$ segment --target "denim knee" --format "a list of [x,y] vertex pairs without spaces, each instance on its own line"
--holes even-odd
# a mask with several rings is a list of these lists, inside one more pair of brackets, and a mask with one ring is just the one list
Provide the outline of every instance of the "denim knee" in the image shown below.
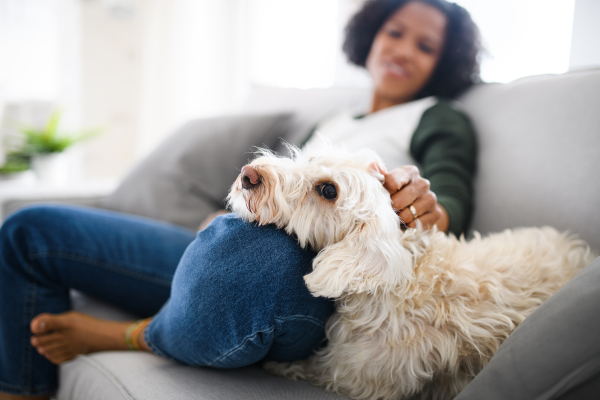
[[[61,226],[65,223],[64,216],[61,212],[61,207],[49,205],[32,205],[20,209],[8,216],[0,228],[0,258],[5,259],[0,264],[10,264],[14,266],[25,266],[29,264],[28,257],[40,250],[43,251],[45,247],[49,246],[51,242],[58,240],[54,227]],[[60,239],[64,239],[64,235],[70,234],[61,229]],[[9,257],[13,262],[7,261]]]
[[61,206],[47,205],[30,205],[19,209],[8,215],[1,228],[3,231],[6,226],[29,226],[39,221],[42,221],[50,219],[54,219],[53,216],[57,210],[60,210]]
[[56,212],[61,209],[57,206],[45,205],[32,205],[20,209],[9,215],[0,227],[0,241],[4,246],[8,243],[14,244],[16,240],[25,244],[29,242],[32,235],[41,235],[49,226],[63,223],[60,213]]
[[[309,354],[324,335],[324,324],[332,310],[331,301],[312,297],[304,284],[303,276],[311,270],[314,252],[300,248],[295,239],[272,227],[260,227],[246,223],[234,216],[219,218],[189,246],[178,267],[173,282],[170,300],[152,322],[149,328],[148,340],[157,353],[188,364],[230,368],[252,364],[265,357],[274,345],[281,342],[277,353]],[[287,319],[305,322],[293,327],[306,329],[314,340],[287,344],[286,328],[293,325],[281,323]],[[296,349],[298,343],[303,349]]]
[[0,227],[0,241],[1,245],[6,245],[11,243],[17,232],[21,232],[29,226],[29,222],[33,222],[35,219],[30,217],[31,212],[32,208],[24,208],[26,209],[21,209],[9,215],[5,220]]
[[32,241],[28,238],[37,230],[36,223],[41,215],[46,211],[41,207],[30,207],[19,210],[8,216],[0,227],[0,258],[5,259],[0,265],[7,268],[10,265],[22,265],[22,262],[16,263],[13,262],[9,263],[7,259],[16,257],[20,262],[26,256],[27,252],[26,246]]

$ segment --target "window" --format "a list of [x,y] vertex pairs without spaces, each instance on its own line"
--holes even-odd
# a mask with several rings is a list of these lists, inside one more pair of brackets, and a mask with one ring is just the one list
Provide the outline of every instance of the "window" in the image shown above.
[[482,61],[482,77],[485,82],[508,82],[521,77],[547,73],[562,73],[568,71],[572,28],[575,0],[456,0],[456,2],[467,9],[480,29],[484,44],[490,54]]

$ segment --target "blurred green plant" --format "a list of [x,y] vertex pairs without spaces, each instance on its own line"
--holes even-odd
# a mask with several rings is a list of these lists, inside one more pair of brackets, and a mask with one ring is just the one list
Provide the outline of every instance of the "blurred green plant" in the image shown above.
[[58,153],[63,151],[74,144],[83,140],[96,136],[100,133],[100,129],[94,129],[86,130],[72,134],[67,134],[60,132],[58,128],[61,117],[61,112],[57,110],[53,112],[45,126],[41,128],[29,127],[22,127],[20,130],[24,137],[24,142],[22,147],[17,153],[30,156],[38,154]]
[[12,153],[7,155],[5,162],[0,168],[0,174],[11,174],[25,171],[29,169],[30,167],[29,157],[16,153]]
[[69,134],[59,131],[59,125],[62,114],[59,110],[55,110],[51,115],[46,125],[41,128],[26,126],[22,126],[18,131],[23,135],[18,146],[12,146],[12,151],[7,154],[5,163],[0,168],[0,174],[10,174],[28,170],[31,166],[31,157],[40,154],[60,153],[76,143],[98,135],[101,131],[99,128],[91,129]]

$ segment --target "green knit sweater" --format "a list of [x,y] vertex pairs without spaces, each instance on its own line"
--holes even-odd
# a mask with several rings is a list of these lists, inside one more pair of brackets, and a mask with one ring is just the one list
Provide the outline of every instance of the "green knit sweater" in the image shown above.
[[410,149],[411,154],[417,162],[422,176],[430,181],[432,191],[436,194],[438,203],[446,209],[449,217],[449,227],[448,231],[458,236],[462,233],[466,232],[470,224],[473,210],[473,181],[476,165],[477,146],[474,131],[467,116],[453,108],[448,102],[442,101],[431,107],[424,112],[411,140]]
[[[446,209],[449,219],[449,227],[448,232],[459,236],[468,230],[473,210],[473,177],[475,172],[477,147],[474,131],[467,116],[455,109],[446,101],[440,101],[424,112],[412,137],[410,145],[410,153],[418,164],[421,176],[429,180],[431,184],[431,190],[436,194],[438,203]],[[314,129],[301,145],[306,144],[316,130]]]

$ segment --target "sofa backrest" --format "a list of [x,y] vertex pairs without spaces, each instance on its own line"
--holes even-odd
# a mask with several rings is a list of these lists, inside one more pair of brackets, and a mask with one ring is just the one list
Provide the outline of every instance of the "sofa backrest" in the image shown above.
[[[243,108],[243,112],[259,114],[278,112],[285,112],[293,114],[284,140],[295,145],[301,144],[311,130],[320,122],[342,110],[355,110],[359,112],[366,110],[370,100],[369,95],[369,90],[356,88],[335,88],[303,89],[254,86]],[[279,146],[278,150],[284,150],[284,146]]]
[[490,84],[475,88],[460,99],[465,111],[470,117],[478,135],[479,145],[478,169],[475,185],[475,211],[472,228],[482,232],[492,232],[515,227],[548,225],[575,233],[592,245],[596,250],[600,250],[600,214],[596,211],[600,204],[600,120],[600,68],[557,75],[537,76],[518,80],[508,84]]
[[[459,100],[461,107],[471,119],[478,135],[479,147],[479,164],[475,182],[475,211],[472,228],[482,233],[494,232],[509,228],[548,225],[575,233],[588,242],[595,250],[600,250],[600,214],[595,210],[600,204],[600,144],[600,68],[563,74],[527,77],[507,84],[486,84],[473,88]],[[369,100],[367,89],[281,89],[256,87],[247,101],[246,112],[290,111],[295,113],[292,127],[286,139],[297,144],[318,121],[343,108],[363,109]]]

